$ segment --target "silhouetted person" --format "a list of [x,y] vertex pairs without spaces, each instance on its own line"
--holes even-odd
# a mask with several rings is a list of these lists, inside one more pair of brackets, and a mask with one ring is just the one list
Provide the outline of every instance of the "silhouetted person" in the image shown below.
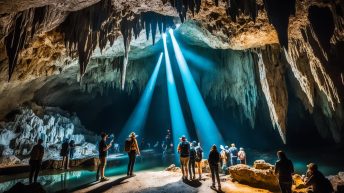
[[213,145],[211,149],[209,154],[208,161],[211,172],[212,180],[212,184],[211,188],[215,189],[215,177],[218,184],[218,189],[221,190],[221,185],[219,175],[219,168],[220,158],[220,154],[217,149],[216,145]]
[[166,145],[165,141],[163,141],[161,147],[163,152],[162,153],[162,158],[163,160],[166,159],[167,153],[167,143]]
[[75,146],[75,142],[76,141],[72,140],[69,142],[70,152],[70,159],[73,159],[74,158],[75,150],[76,144]]
[[234,143],[232,143],[230,148],[229,148],[231,163],[231,165],[236,165],[237,163],[238,153],[238,149],[236,148]]
[[130,148],[128,152],[129,161],[128,165],[127,174],[127,176],[134,176],[133,171],[136,158],[136,155],[140,155],[140,151],[138,145],[138,143],[136,139],[137,135],[133,132],[131,132],[130,136],[129,134]]
[[202,150],[201,146],[199,142],[196,148],[195,147],[196,155],[195,162],[198,169],[199,179],[200,180],[201,180],[202,172],[202,166],[203,152],[203,148]]
[[287,157],[285,153],[282,151],[278,151],[277,154],[279,160],[275,163],[275,174],[279,176],[278,177],[280,188],[282,193],[292,193],[292,189],[291,191],[292,185],[292,174],[294,173],[294,169],[293,164]]
[[177,149],[180,156],[181,170],[182,170],[183,180],[187,180],[188,178],[188,166],[190,151],[190,145],[185,136],[183,136],[179,139],[182,141],[178,144],[178,148]]
[[190,179],[194,180],[195,178],[195,166],[196,152],[195,148],[197,145],[196,141],[192,141],[194,142],[190,143],[190,150],[189,161],[189,165],[188,163],[189,169]]
[[307,186],[312,186],[312,190],[308,192],[310,193],[331,193],[334,191],[331,183],[318,169],[317,165],[313,163],[311,163],[307,165],[308,168],[306,181],[305,182]]
[[105,173],[105,169],[107,161],[108,150],[111,148],[112,144],[113,141],[112,141],[108,144],[106,144],[106,140],[108,139],[108,136],[105,132],[101,133],[101,141],[99,143],[99,157],[100,163],[98,168],[97,177],[99,172],[100,172],[100,181],[105,181],[110,180],[104,175]]
[[246,151],[245,153],[244,148],[241,147],[238,153],[238,159],[240,163],[241,164],[245,164],[246,166]]
[[37,182],[37,178],[40,170],[43,157],[44,153],[44,147],[42,146],[43,140],[41,139],[39,139],[37,143],[33,148],[30,153],[30,158],[29,162],[30,168],[29,182],[31,185],[32,181],[33,176],[35,184]]
[[61,149],[60,154],[62,157],[62,165],[61,169],[69,169],[69,158],[70,150],[69,143],[68,139],[65,139],[63,143],[62,142],[62,146]]

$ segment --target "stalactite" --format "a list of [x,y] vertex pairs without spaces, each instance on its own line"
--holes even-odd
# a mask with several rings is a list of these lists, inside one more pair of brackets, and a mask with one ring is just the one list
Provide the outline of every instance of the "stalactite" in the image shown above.
[[281,46],[286,48],[288,51],[288,30],[289,16],[291,15],[295,15],[295,0],[282,0],[278,1],[272,0],[264,0],[264,6],[268,16],[269,22],[273,25],[277,32],[279,41]]
[[240,14],[241,13],[245,15],[249,16],[255,21],[258,14],[258,10],[256,0],[227,0],[226,5],[226,9],[227,15],[231,17],[232,20],[236,22],[237,18]]
[[202,0],[170,0],[171,5],[176,8],[177,11],[179,15],[180,19],[183,24],[184,20],[185,22],[187,11],[190,10],[194,16],[194,12],[198,13],[200,11],[201,1]]
[[[62,23],[60,27],[61,31],[64,35],[65,43],[69,53],[71,56],[74,52],[78,53],[80,69],[80,73],[81,77],[82,77],[86,70],[87,65],[90,59],[92,53],[98,44],[101,50],[102,50],[110,39],[108,35],[113,28],[114,19],[107,23],[103,24],[111,17],[113,13],[111,5],[111,0],[102,0],[94,5],[79,11],[74,12],[70,13],[66,20]],[[111,38],[112,43],[113,42],[113,38]]]
[[9,82],[11,78],[18,60],[18,57],[21,51],[24,47],[33,37],[35,33],[43,22],[47,7],[43,6],[45,7],[31,8],[16,14],[13,28],[5,38],[5,43],[7,55],[9,60],[8,77]]

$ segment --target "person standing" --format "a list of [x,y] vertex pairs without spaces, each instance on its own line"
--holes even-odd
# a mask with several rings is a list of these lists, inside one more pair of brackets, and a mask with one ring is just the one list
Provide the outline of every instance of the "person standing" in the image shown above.
[[62,157],[62,165],[61,169],[69,169],[69,156],[70,152],[69,141],[68,139],[65,139],[63,143],[62,142],[62,146],[61,149],[60,154]]
[[107,161],[107,158],[108,150],[111,148],[112,144],[113,141],[112,141],[108,144],[106,144],[106,140],[108,139],[108,135],[106,133],[102,132],[101,135],[101,141],[99,143],[99,157],[100,163],[98,168],[97,177],[99,172],[100,172],[100,181],[105,181],[110,180],[104,175],[105,173],[105,169]]
[[136,176],[133,173],[134,166],[136,159],[136,155],[140,156],[140,148],[139,150],[137,139],[136,140],[137,135],[133,132],[131,132],[129,136],[129,138],[126,142],[126,146],[129,146],[126,151],[127,151],[129,159],[128,167],[127,172],[127,176]]
[[235,145],[236,144],[232,143],[230,148],[229,148],[231,163],[231,165],[236,165],[237,163],[238,154],[238,150]]
[[39,139],[37,143],[33,148],[30,153],[30,158],[29,162],[30,168],[29,183],[32,184],[32,179],[34,176],[34,183],[36,183],[41,166],[42,161],[44,153],[44,149],[43,144],[42,146],[43,140],[41,139]]
[[211,188],[214,189],[215,189],[215,177],[218,184],[218,189],[221,190],[221,185],[219,175],[219,170],[220,154],[217,149],[216,145],[214,144],[211,149],[209,154],[208,161],[211,172],[212,180],[212,184]]
[[195,148],[197,144],[196,141],[192,141],[194,142],[190,143],[190,149],[189,162],[188,167],[189,165],[189,171],[190,179],[194,180],[195,178],[195,164],[196,152]]
[[275,163],[275,172],[274,170],[275,175],[278,175],[278,177],[280,188],[282,193],[292,193],[292,189],[291,191],[292,185],[292,175],[294,172],[294,167],[292,162],[287,158],[286,154],[282,151],[278,151],[277,154],[279,160]]
[[70,152],[70,159],[73,159],[74,158],[75,150],[76,152],[75,147],[76,147],[75,142],[76,141],[72,140],[69,142]]
[[202,177],[202,166],[203,152],[203,148],[202,150],[201,146],[199,142],[198,145],[195,149],[196,153],[195,164],[196,162],[196,167],[198,168],[199,180],[203,179],[202,178],[201,175]]
[[245,164],[246,166],[246,154],[244,150],[244,148],[240,147],[240,149],[238,153],[238,159],[240,163],[241,164]]
[[181,142],[178,145],[177,150],[180,156],[181,170],[182,170],[183,180],[187,180],[188,178],[188,166],[190,151],[190,145],[185,136],[184,135],[180,138]]
[[221,168],[223,173],[226,174],[227,170],[227,169],[229,166],[230,155],[229,151],[229,147],[227,146],[224,147],[224,149],[222,145],[219,147],[222,149],[220,153],[221,161]]

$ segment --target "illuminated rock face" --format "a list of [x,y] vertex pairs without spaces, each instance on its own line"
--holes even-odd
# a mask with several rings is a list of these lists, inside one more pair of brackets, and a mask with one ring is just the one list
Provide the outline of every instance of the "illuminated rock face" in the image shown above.
[[[331,137],[337,142],[341,142],[343,138],[344,112],[342,103],[344,98],[344,71],[341,65],[344,35],[343,3],[339,0],[331,4],[321,0],[295,1],[296,12],[292,9],[287,13],[279,15],[278,5],[271,5],[272,1],[256,1],[256,16],[251,9],[248,13],[227,16],[225,2],[220,1],[218,6],[211,0],[204,0],[194,15],[189,11],[186,15],[186,20],[175,33],[189,45],[215,49],[231,49],[231,51],[223,51],[223,61],[216,61],[215,73],[203,73],[200,89],[204,97],[209,97],[220,104],[233,103],[240,109],[239,116],[243,122],[249,119],[249,126],[254,129],[260,101],[265,100],[269,112],[265,112],[270,117],[272,126],[277,129],[284,143],[286,139],[289,102],[288,96],[292,95],[299,99],[312,118],[320,134],[324,137]],[[126,92],[130,93],[137,88],[143,88],[149,77],[152,68],[150,64],[153,58],[147,60],[142,58],[157,55],[161,51],[159,44],[160,35],[155,36],[156,45],[152,46],[152,38],[147,42],[145,30],[135,32],[134,22],[123,22],[123,18],[134,21],[138,14],[149,11],[174,17],[174,22],[180,24],[178,17],[178,7],[173,8],[169,1],[153,0],[138,1],[128,0],[112,1],[112,18],[100,18],[99,21],[113,19],[112,28],[93,45],[84,45],[89,59],[86,65],[76,59],[77,53],[69,54],[65,46],[68,29],[61,30],[61,23],[65,22],[71,13],[78,13],[99,3],[101,1],[52,1],[33,0],[29,1],[7,1],[0,9],[0,119],[13,109],[28,101],[36,100],[45,105],[54,104],[63,104],[67,100],[66,93],[73,95],[85,91],[90,95],[80,96],[80,100],[91,100],[98,92],[102,94],[108,89],[122,89]],[[16,65],[11,65],[12,59],[6,53],[6,38],[11,34],[19,17],[28,22],[23,28],[34,36],[24,38],[21,51],[15,52],[17,59]],[[11,81],[7,83],[8,73],[14,66]],[[42,16],[35,19],[35,12],[44,10]],[[287,26],[276,24],[276,19],[287,23]],[[133,34],[123,33],[133,29]],[[129,56],[129,63],[122,61]],[[82,78],[79,71],[84,71]],[[130,41],[130,47],[125,48]],[[322,21],[319,16],[327,22]]]
[[43,139],[43,144],[45,148],[44,160],[49,159],[59,159],[60,155],[59,155],[62,142],[66,139],[73,140],[78,147],[76,148],[75,157],[83,157],[86,153],[84,149],[87,149],[87,156],[97,153],[96,146],[89,141],[94,142],[98,139],[91,133],[84,129],[76,115],[69,115],[68,113],[57,108],[47,107],[36,114],[35,114],[32,109],[26,108],[22,108],[18,110],[17,114],[13,115],[13,120],[8,122],[2,122],[1,127],[2,127],[0,135],[0,144],[2,148],[1,156],[3,157],[2,161],[0,165],[8,165],[22,163],[26,163],[27,159],[32,148],[36,143],[38,139]]

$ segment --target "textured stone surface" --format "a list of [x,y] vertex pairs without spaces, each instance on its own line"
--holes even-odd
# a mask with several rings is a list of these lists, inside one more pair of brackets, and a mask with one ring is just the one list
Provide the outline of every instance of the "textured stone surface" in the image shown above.
[[69,114],[59,109],[46,107],[40,116],[39,113],[35,114],[31,109],[25,108],[19,109],[13,120],[1,124],[2,128],[0,136],[0,143],[6,151],[2,151],[0,166],[8,166],[14,164],[26,163],[32,148],[38,139],[43,139],[43,145],[45,149],[43,160],[54,159],[60,159],[60,153],[61,145],[64,139],[74,140],[77,146],[75,150],[75,157],[79,158],[86,156],[94,155],[97,153],[97,149],[94,144],[86,142],[85,137],[86,136],[87,141],[95,142],[96,136],[84,129],[79,120],[75,115],[70,116]]
[[252,168],[249,166],[240,164],[233,166],[229,167],[229,172],[232,178],[240,183],[249,185],[249,186],[262,188],[274,191],[278,191],[279,189],[278,180],[276,176],[274,174],[274,169],[269,163],[265,163],[261,160],[258,161],[260,162],[255,165],[259,168],[269,168],[267,169],[262,169]]
[[[193,16],[188,13],[186,22],[176,31],[188,44],[210,48],[244,50],[253,55],[253,60],[245,56],[240,65],[231,70],[229,64],[223,74],[217,73],[217,83],[205,85],[203,95],[212,97],[223,101],[229,99],[238,106],[243,112],[240,116],[243,122],[248,119],[251,127],[255,128],[255,118],[258,101],[262,92],[268,106],[271,123],[279,132],[283,141],[286,142],[287,123],[287,112],[289,104],[288,94],[293,94],[301,101],[305,109],[310,113],[319,132],[324,137],[331,137],[338,143],[342,142],[343,135],[344,109],[342,104],[344,96],[343,68],[330,66],[333,50],[337,51],[337,47],[344,39],[344,20],[339,12],[343,10],[343,4],[339,0],[331,4],[321,0],[296,1],[296,15],[289,18],[288,35],[288,50],[281,49],[278,45],[278,36],[274,27],[269,22],[267,13],[261,0],[257,1],[258,5],[258,16],[255,23],[251,18],[241,14],[236,23],[226,15],[225,2],[220,1],[219,6],[215,6],[213,0],[204,0],[200,12]],[[80,79],[78,75],[78,61],[68,57],[63,43],[64,38],[56,29],[65,19],[67,15],[95,4],[99,0],[81,1],[77,0],[69,1],[62,0],[54,1],[49,0],[11,1],[1,1],[0,12],[0,98],[13,97],[14,101],[0,100],[1,111],[0,118],[10,110],[27,101],[33,100],[33,93],[39,89],[49,81],[64,82],[68,85],[73,85],[68,91],[77,90],[75,86]],[[120,75],[120,67],[113,73],[107,69],[103,70],[115,58],[124,54],[123,39],[120,32],[119,23],[124,15],[149,11],[177,17],[177,13],[168,1],[164,4],[162,0],[146,0],[142,1],[128,0],[112,1],[113,5],[112,9],[116,10],[114,30],[117,38],[113,46],[107,46],[102,52],[98,49],[94,52],[86,73],[91,80],[85,80],[86,84],[80,85],[88,92],[103,92],[103,87],[95,88],[100,81],[102,85],[113,85],[117,88],[119,80],[124,77]],[[47,6],[47,12],[33,37],[22,50],[11,82],[7,84],[8,72],[8,61],[4,45],[4,39],[13,28],[17,12],[41,6]],[[333,31],[327,43],[331,45],[332,52],[323,43],[322,37],[317,33],[317,25],[309,19],[311,15],[310,7],[327,10],[333,15],[327,23],[333,22],[333,26],[325,26]],[[152,41],[146,41],[143,30],[139,37],[131,42],[129,57],[133,59],[139,59],[148,55],[154,55],[161,51],[158,45],[150,46]],[[136,81],[144,85],[147,73],[135,72],[144,68],[137,68],[127,75],[124,82],[129,82],[126,92],[134,87],[131,82]],[[288,79],[292,80],[291,90],[287,88],[286,83]],[[204,80],[209,80],[212,75],[206,73]],[[47,105],[53,101],[53,97],[45,100]],[[63,90],[58,90],[55,96],[60,96]],[[103,60],[99,65],[98,59]],[[234,61],[227,60],[227,64]],[[233,56],[229,54],[225,57]]]

